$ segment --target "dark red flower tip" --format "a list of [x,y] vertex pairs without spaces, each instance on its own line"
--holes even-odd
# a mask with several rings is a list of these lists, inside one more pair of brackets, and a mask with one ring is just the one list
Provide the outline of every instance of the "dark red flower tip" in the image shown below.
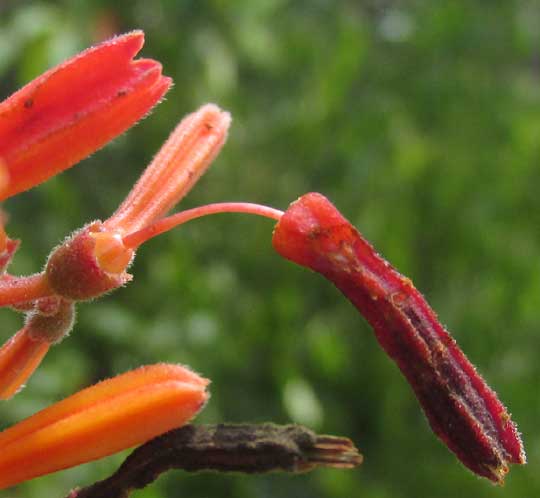
[[290,260],[319,272],[331,281],[354,305],[371,325],[381,346],[397,364],[415,392],[433,430],[467,467],[477,474],[502,484],[510,463],[522,464],[526,462],[524,449],[517,429],[505,407],[438,320],[435,313],[409,279],[401,275],[386,261],[378,255],[374,249],[325,197],[312,192],[302,197],[290,206],[276,226],[273,238],[273,245],[279,254]]

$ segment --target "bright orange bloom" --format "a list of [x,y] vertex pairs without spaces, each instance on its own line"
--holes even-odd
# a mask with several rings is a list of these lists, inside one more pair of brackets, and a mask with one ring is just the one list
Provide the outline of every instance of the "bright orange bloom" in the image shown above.
[[100,458],[134,446],[188,422],[205,404],[209,396],[206,390],[209,381],[180,365],[159,364],[140,368],[85,389],[11,427],[0,434],[0,490],[32,478]]
[[160,100],[171,84],[172,79],[162,76],[159,62],[148,59],[132,60],[144,44],[144,35],[142,31],[133,32],[114,38],[87,50],[50,70],[28,84],[0,104],[0,158],[5,168],[1,173],[9,177],[0,190],[0,201],[32,187],[73,165],[99,148],[130,127],[145,115]]

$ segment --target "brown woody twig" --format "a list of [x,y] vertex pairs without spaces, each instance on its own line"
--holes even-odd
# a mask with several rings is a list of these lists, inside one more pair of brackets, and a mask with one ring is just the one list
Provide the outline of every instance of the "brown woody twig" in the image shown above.
[[308,429],[298,425],[250,424],[221,424],[217,425],[187,425],[158,437],[137,448],[111,477],[87,487],[73,490],[67,498],[127,498],[133,490],[143,488],[158,478],[160,474],[172,469],[180,469],[192,472],[201,471],[255,473],[282,472],[302,473],[321,466],[345,469],[350,469],[362,463],[362,457],[352,442],[346,438],[322,435],[317,435]]

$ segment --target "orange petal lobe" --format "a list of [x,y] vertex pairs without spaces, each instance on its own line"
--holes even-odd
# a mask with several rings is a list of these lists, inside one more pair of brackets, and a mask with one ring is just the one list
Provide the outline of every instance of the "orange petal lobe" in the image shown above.
[[87,50],[50,70],[31,82],[0,104],[0,156],[8,169],[9,185],[0,192],[1,201],[44,181],[74,164],[98,149],[131,126],[148,112],[161,98],[170,86],[171,80],[161,75],[161,66],[158,62],[146,59],[132,60],[144,43],[144,34],[138,30],[115,38]]
[[140,368],[90,387],[48,408],[0,433],[0,490],[29,479],[106,456],[144,442],[156,436],[186,423],[201,409],[208,397],[206,390],[207,381],[183,366],[160,364]]

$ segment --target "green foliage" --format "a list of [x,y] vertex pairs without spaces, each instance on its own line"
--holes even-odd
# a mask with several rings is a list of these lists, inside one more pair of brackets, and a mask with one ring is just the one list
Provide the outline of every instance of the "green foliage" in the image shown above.
[[[399,372],[380,349],[364,320],[328,282],[280,259],[271,248],[271,221],[238,215],[222,215],[192,223],[143,247],[132,270],[136,279],[127,288],[80,309],[75,331],[61,346],[54,348],[25,390],[0,408],[0,421],[4,427],[97,380],[146,363],[165,361],[185,363],[212,379],[212,400],[198,420],[208,422],[298,421],[318,424],[317,430],[352,437],[366,456],[365,464],[355,472],[321,471],[298,478],[169,474],[136,498],[195,497],[257,497],[362,498],[534,496],[540,494],[540,450],[538,393],[540,336],[540,200],[540,89],[539,80],[540,8],[535,1],[427,1],[218,1],[79,0],[75,2],[6,2],[0,9],[0,91],[4,97],[45,68],[110,33],[142,28],[146,33],[145,55],[160,60],[177,84],[151,117],[74,169],[8,202],[10,235],[24,239],[13,270],[28,273],[39,270],[49,249],[68,233],[89,220],[110,215],[177,121],[204,102],[214,101],[234,114],[230,140],[211,170],[180,207],[227,200],[246,200],[282,207],[311,189],[326,194],[381,252],[425,294],[463,348],[511,410],[522,432],[531,465],[512,469],[503,492],[474,477],[432,435],[414,397]],[[61,497],[71,487],[104,478],[122,458],[116,457],[38,479],[0,496]],[[2,311],[2,341],[18,328],[18,316]]]

